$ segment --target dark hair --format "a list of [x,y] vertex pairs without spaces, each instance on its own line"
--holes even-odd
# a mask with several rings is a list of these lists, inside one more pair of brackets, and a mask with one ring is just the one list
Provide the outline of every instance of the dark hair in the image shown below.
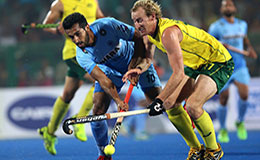
[[67,16],[64,20],[62,24],[64,29],[66,30],[67,29],[71,29],[74,24],[78,23],[79,25],[79,27],[83,28],[88,24],[86,18],[81,14],[77,12],[73,13]]

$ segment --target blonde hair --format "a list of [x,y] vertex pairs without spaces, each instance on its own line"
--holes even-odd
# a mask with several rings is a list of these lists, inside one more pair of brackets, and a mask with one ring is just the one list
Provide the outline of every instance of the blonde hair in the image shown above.
[[135,2],[133,8],[132,6],[131,12],[135,12],[139,7],[142,7],[145,11],[147,16],[149,16],[153,14],[155,14],[156,18],[161,18],[162,16],[161,9],[160,5],[156,2],[155,2],[152,0],[139,0]]

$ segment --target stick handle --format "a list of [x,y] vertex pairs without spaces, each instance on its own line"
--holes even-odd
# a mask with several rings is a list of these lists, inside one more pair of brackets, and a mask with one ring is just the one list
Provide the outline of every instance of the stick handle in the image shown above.
[[141,109],[143,110],[138,110],[123,112],[109,113],[106,114],[107,116],[106,120],[107,119],[111,119],[118,118],[122,117],[121,118],[134,115],[143,114],[149,113],[150,109]]
[[130,85],[128,89],[127,93],[124,100],[125,103],[128,103],[132,92],[134,86],[131,84]]

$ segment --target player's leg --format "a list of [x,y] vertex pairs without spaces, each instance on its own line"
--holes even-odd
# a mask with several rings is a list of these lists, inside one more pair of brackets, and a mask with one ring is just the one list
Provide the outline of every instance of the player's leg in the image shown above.
[[[93,99],[94,85],[93,85],[92,85],[86,96],[82,105],[79,111],[76,116],[77,118],[85,116],[87,116],[90,112],[93,106]],[[74,134],[76,138],[83,142],[87,140],[87,138],[85,130],[85,124],[77,124],[73,125],[74,130]],[[85,72],[86,71],[81,68],[82,67],[78,68],[78,67],[74,69],[78,72],[77,73],[81,79],[85,79],[92,82],[94,84],[94,81],[89,74]]]
[[217,117],[220,123],[220,129],[218,135],[218,141],[223,143],[227,143],[229,142],[229,138],[228,131],[226,127],[227,108],[227,104],[229,96],[229,90],[228,88],[224,90],[220,93],[219,97],[219,101],[220,103],[217,110]]
[[[90,112],[93,106],[93,98],[94,86],[91,86],[90,90],[89,90],[81,107],[79,111],[76,116],[77,118],[89,115]],[[75,137],[81,141],[87,141],[87,138],[85,130],[85,124],[75,124],[74,126],[73,124],[74,132]]]
[[[92,122],[91,125],[92,132],[95,139],[98,151],[99,156],[105,156],[104,152],[103,151],[104,147],[108,144],[108,128],[107,121],[99,121],[95,122]],[[93,115],[100,115],[106,113],[107,110],[109,106],[111,100],[110,96],[106,93],[104,91],[100,92],[95,88],[94,94],[94,98],[93,102],[94,104],[93,111]],[[96,87],[99,88],[100,86],[96,84]]]
[[92,78],[87,72],[84,76],[85,79],[90,80],[93,84],[88,92],[84,101],[81,108],[80,109],[77,115],[77,117],[87,116],[91,110],[93,106],[93,99],[94,87],[95,89],[94,85],[95,81]]
[[[104,147],[108,144],[108,126],[106,121],[98,121],[96,122],[92,122],[91,125],[92,132],[96,142],[98,149],[99,158],[104,157],[108,159],[112,157],[106,157],[103,151]],[[98,82],[95,82],[94,96],[93,101],[94,106],[93,109],[93,114],[96,115],[105,114],[107,111],[110,104],[111,98],[102,88]],[[98,65],[98,66],[106,75],[113,83],[117,87],[117,91],[119,91],[123,85],[124,84],[121,79],[123,75],[115,70],[113,70],[110,68],[104,65]]]
[[247,108],[249,105],[248,101],[249,90],[248,86],[250,81],[250,75],[247,67],[241,67],[236,70],[234,77],[234,84],[237,86],[239,94],[238,107],[238,118],[236,122],[237,131],[237,135],[239,139],[244,140],[248,139],[247,138],[247,131],[245,127],[244,120],[245,115],[247,110]]
[[53,110],[53,114],[48,125],[48,129],[50,134],[54,134],[62,120],[66,114],[69,108],[69,104],[73,98],[76,92],[80,85],[80,80],[76,78],[66,76],[64,88],[62,96],[57,99],[54,105]]
[[84,79],[85,79],[92,82],[93,84],[87,94],[81,108],[80,109],[77,115],[77,117],[87,116],[91,110],[93,106],[93,99],[94,87],[95,89],[94,85],[95,81],[93,79],[89,74],[84,71]]
[[56,138],[55,133],[62,120],[66,114],[69,108],[69,104],[78,88],[79,88],[79,84],[80,80],[79,79],[67,76],[66,75],[64,89],[62,96],[57,98],[55,102],[53,107],[53,111],[52,115],[48,124],[49,125],[38,130],[41,135],[42,135],[44,139],[44,143],[46,150],[50,153],[54,155],[56,154],[55,144]]
[[[190,148],[189,154],[188,155],[187,160],[199,159],[203,157],[204,149],[203,145],[201,145],[193,129],[191,119],[188,114],[185,110],[182,105],[182,102],[188,97],[189,97],[193,90],[194,86],[194,79],[190,78],[189,78],[184,86],[176,89],[175,91],[179,90],[180,89],[181,91],[179,95],[179,97],[169,97],[170,98],[174,98],[172,99],[173,103],[175,100],[175,105],[171,107],[166,109],[168,116],[168,117],[171,122],[176,128],[182,136],[185,141]],[[171,94],[174,95],[174,94],[175,93]]]
[[196,79],[194,89],[189,97],[186,102],[186,108],[194,122],[195,125],[204,142],[206,149],[203,158],[206,160],[214,159],[218,160],[222,157],[224,153],[219,145],[216,141],[215,133],[213,123],[208,113],[204,109],[203,111],[203,106],[207,100],[217,93],[219,93],[224,86],[228,81],[233,73],[234,67],[234,63],[232,59],[224,63],[215,63],[207,64],[202,66],[197,70],[190,68],[185,68],[185,74],[195,79]]
[[[197,138],[195,133],[193,130],[191,120],[189,116],[181,104],[181,103],[190,93],[190,88],[192,88],[193,81],[190,79],[187,84],[187,85],[188,86],[183,88],[183,92],[180,94],[179,98],[177,96],[174,100],[175,102],[177,98],[178,98],[178,104],[172,109],[167,110],[168,117],[171,122],[177,129],[183,137],[186,142],[191,148],[193,150],[191,154],[193,154],[187,159],[191,159],[194,158],[195,154],[198,154],[198,158],[201,157],[200,151],[201,147],[201,145]],[[159,94],[161,91],[160,83],[159,78],[156,72],[156,71],[153,70],[153,66],[151,64],[151,66],[146,73],[145,71],[140,77],[140,78],[139,82],[147,98],[148,102],[155,99]]]
[[[69,67],[67,75],[70,77],[73,77],[81,80],[80,83],[80,85],[84,83],[84,81],[88,81],[94,83],[94,81],[88,73],[81,67],[80,67],[75,58],[71,58],[71,59],[66,60],[66,63]],[[75,116],[79,117],[88,115],[93,106],[93,93],[94,87],[92,87],[87,94],[81,107],[79,111]],[[86,141],[87,139],[87,137],[85,131],[85,124],[76,124],[74,125],[73,125],[75,137],[81,141]],[[74,91],[73,95],[73,97],[75,93]]]
[[223,152],[219,144],[217,144],[214,128],[213,123],[208,113],[204,110],[203,111],[203,106],[207,100],[211,98],[217,91],[217,86],[214,80],[210,77],[206,75],[201,74],[197,79],[195,84],[194,91],[187,100],[186,103],[187,110],[194,121],[196,127],[204,142],[206,149],[206,153],[203,157],[208,158],[208,154],[214,153],[213,157],[219,159],[223,156]]
[[236,87],[237,86],[239,94],[238,109],[238,120],[236,122],[237,131],[237,135],[240,140],[246,140],[247,138],[248,137],[246,128],[244,123],[244,119],[247,109],[249,105],[248,100],[247,102],[249,91],[248,86],[245,84],[237,82],[235,82]]
[[[188,99],[187,98],[186,104],[187,110],[194,121],[196,127],[204,142],[206,148],[203,159],[207,160],[213,159],[220,160],[224,153],[221,148],[220,144],[216,142],[216,138],[213,123],[208,113],[204,109],[203,111],[203,106],[207,100],[217,93],[219,93],[224,86],[228,81],[232,74],[234,67],[234,63],[232,59],[224,63],[215,63],[209,64],[202,66],[199,70],[195,70],[189,69],[191,74],[190,75],[196,79],[195,84],[194,90]],[[195,75],[199,72],[199,76]]]

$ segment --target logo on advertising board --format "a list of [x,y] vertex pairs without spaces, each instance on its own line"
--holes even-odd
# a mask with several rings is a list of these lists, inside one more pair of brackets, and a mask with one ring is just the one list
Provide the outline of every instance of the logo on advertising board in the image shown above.
[[[48,96],[28,96],[14,102],[9,108],[8,106],[8,117],[11,122],[20,127],[27,129],[32,129],[34,130],[43,126],[47,125],[52,114],[53,110],[53,104],[55,103],[56,97]],[[68,114],[66,115],[69,115],[69,111]]]

